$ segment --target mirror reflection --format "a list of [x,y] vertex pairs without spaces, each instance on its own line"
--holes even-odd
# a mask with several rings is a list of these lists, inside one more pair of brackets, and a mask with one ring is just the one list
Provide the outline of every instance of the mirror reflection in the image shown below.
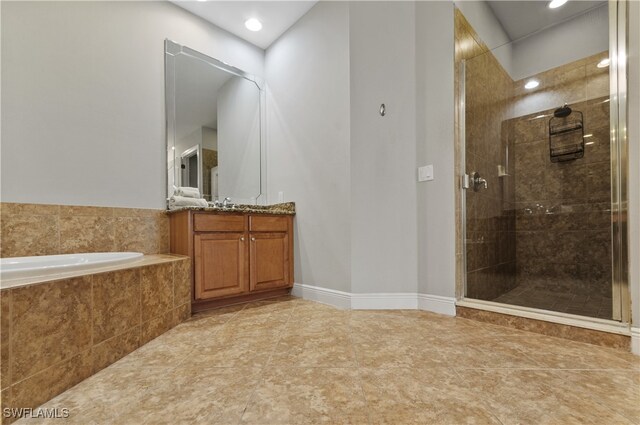
[[167,190],[170,206],[204,205],[208,202],[221,201],[229,197],[236,203],[256,204],[261,193],[261,89],[255,80],[241,71],[186,47],[167,41],[165,51],[166,71],[167,125]]

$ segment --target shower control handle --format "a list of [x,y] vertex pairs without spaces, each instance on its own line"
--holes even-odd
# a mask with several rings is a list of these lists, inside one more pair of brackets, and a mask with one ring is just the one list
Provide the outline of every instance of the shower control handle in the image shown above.
[[472,187],[475,192],[478,192],[481,187],[482,187],[487,190],[488,186],[486,179],[482,178],[478,172],[472,172],[470,176],[471,178]]

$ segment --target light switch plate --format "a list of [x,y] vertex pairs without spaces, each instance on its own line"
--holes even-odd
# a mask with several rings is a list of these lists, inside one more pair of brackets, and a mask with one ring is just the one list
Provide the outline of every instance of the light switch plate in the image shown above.
[[418,168],[418,181],[421,182],[426,181],[430,181],[434,180],[433,166],[434,165],[430,164]]

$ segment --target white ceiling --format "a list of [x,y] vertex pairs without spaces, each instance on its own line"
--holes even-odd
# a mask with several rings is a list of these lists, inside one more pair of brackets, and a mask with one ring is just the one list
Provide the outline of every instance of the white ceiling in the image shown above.
[[[263,49],[267,48],[309,10],[318,2],[307,0],[287,1],[219,1],[215,0],[209,1],[180,1],[172,0],[172,2],[198,16]],[[257,18],[262,22],[263,26],[262,30],[257,32],[248,31],[243,23],[250,18]]]
[[547,6],[549,2],[545,0],[539,0],[537,1],[489,1],[487,2],[502,25],[504,30],[512,41],[531,34],[540,30],[560,23],[595,7],[603,5],[607,1],[570,1],[564,5],[556,9],[549,9]]

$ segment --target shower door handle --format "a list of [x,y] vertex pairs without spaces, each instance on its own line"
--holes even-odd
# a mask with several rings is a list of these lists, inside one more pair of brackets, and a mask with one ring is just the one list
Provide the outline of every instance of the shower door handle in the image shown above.
[[482,187],[487,190],[488,186],[486,179],[482,178],[478,172],[472,172],[470,176],[471,178],[471,183],[472,187],[475,192],[478,192],[481,187]]

